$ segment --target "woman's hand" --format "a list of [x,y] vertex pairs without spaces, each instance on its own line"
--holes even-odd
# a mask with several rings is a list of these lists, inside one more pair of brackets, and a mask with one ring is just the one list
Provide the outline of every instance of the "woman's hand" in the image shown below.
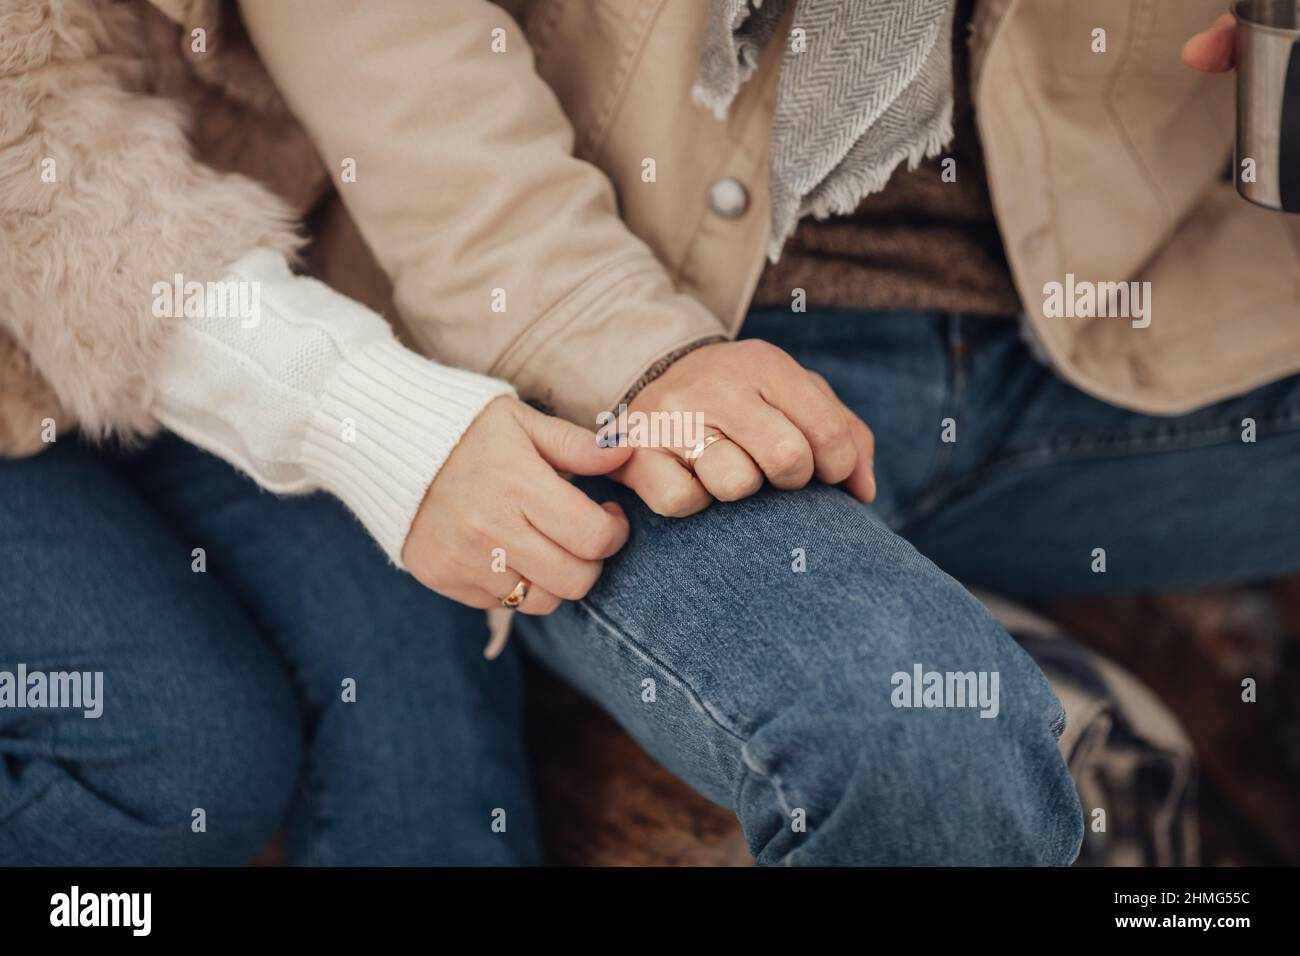
[[1230,14],[1225,14],[1206,30],[1192,37],[1185,46],[1182,52],[1182,60],[1188,66],[1206,72],[1220,73],[1230,71],[1236,67],[1236,18]]
[[617,552],[627,540],[630,527],[622,510],[614,501],[598,505],[556,471],[587,475],[605,474],[621,466],[632,452],[628,447],[598,448],[595,434],[560,419],[546,416],[514,398],[500,397],[489,403],[462,437],[429,488],[405,542],[401,558],[413,575],[431,589],[458,602],[481,608],[497,607],[524,576],[532,585],[519,609],[528,614],[550,614],[563,599],[577,600],[587,593],[601,573],[603,559]]
[[702,414],[707,434],[722,433],[696,460],[694,477],[683,461],[690,448],[637,448],[628,463],[612,477],[631,488],[655,513],[679,518],[707,508],[712,500],[733,501],[754,494],[766,480],[782,490],[802,488],[814,477],[828,484],[840,484],[857,499],[869,503],[876,494],[873,466],[874,439],[869,428],[839,400],[822,377],[805,369],[782,349],[758,339],[710,344],[685,355],[638,394],[629,406],[629,413],[679,412],[685,421]]

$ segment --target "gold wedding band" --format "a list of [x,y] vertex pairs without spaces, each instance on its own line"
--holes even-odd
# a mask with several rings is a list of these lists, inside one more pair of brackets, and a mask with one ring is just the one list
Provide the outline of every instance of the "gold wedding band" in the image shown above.
[[509,608],[518,608],[525,599],[529,591],[531,584],[527,578],[521,577],[519,581],[507,597],[500,602],[503,606]]
[[705,439],[693,447],[685,456],[685,463],[694,475],[698,460],[707,449],[713,444],[725,437],[722,433],[716,433],[705,437]]

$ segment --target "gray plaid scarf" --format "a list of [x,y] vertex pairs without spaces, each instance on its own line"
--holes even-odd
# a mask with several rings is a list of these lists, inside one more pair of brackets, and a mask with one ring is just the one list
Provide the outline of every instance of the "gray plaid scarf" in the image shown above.
[[[773,262],[800,218],[810,213],[819,218],[852,212],[863,197],[882,189],[903,160],[912,168],[943,150],[952,137],[952,89],[951,44],[955,0],[797,0],[792,30],[804,30],[805,49],[795,49],[796,34],[778,41],[786,44],[773,123],[770,155],[772,234],[769,255]],[[721,118],[756,66],[761,52],[777,31],[787,0],[711,0],[694,98]]]

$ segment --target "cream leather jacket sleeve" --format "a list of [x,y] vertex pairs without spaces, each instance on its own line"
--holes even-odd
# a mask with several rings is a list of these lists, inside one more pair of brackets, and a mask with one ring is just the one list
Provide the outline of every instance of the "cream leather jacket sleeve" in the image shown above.
[[572,156],[573,132],[552,91],[536,73],[525,36],[508,14],[486,0],[390,0],[374,5],[348,0],[243,0],[241,10],[255,45],[283,95],[318,145],[346,206],[393,285],[397,307],[418,345],[441,361],[512,381],[522,397],[540,401],[555,413],[588,427],[663,356],[724,332],[722,324],[696,300],[678,292],[652,251],[621,222],[613,189],[602,171]]

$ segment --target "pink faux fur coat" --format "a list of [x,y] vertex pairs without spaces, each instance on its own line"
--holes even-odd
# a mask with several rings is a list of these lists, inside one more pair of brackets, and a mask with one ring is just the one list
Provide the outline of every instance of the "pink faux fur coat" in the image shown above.
[[149,414],[151,368],[174,319],[153,316],[151,285],[179,273],[199,281],[219,276],[226,266],[259,245],[293,254],[302,242],[295,223],[328,189],[328,179],[306,135],[289,116],[233,16],[218,0],[6,0],[0,8],[0,455],[26,455],[43,449],[52,425],[60,437],[74,426],[90,437],[145,435],[156,427]]

